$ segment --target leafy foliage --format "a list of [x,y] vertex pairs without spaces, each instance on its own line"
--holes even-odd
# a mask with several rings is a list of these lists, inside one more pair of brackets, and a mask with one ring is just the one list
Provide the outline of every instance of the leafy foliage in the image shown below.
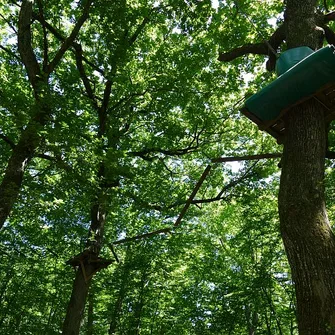
[[[50,111],[46,123],[38,132],[41,140],[26,170],[20,194],[1,234],[0,257],[0,334],[58,334],[65,314],[74,272],[65,262],[83,249],[89,236],[91,208],[98,190],[104,189],[104,203],[108,212],[101,254],[107,258],[113,258],[109,245],[116,240],[172,226],[210,159],[221,156],[242,155],[279,150],[273,140],[260,132],[239,114],[238,105],[247,90],[255,89],[270,77],[258,69],[260,58],[246,59],[226,65],[216,61],[219,47],[227,49],[239,45],[241,41],[259,39],[254,23],[264,36],[271,32],[270,19],[279,19],[283,5],[278,1],[267,1],[267,7],[252,1],[222,1],[216,10],[209,1],[97,1],[93,2],[88,19],[80,30],[75,43],[65,54],[49,78],[42,98]],[[238,163],[236,172],[229,164],[217,164],[202,186],[196,198],[200,203],[190,207],[181,225],[175,228],[173,233],[115,247],[120,263],[115,263],[95,275],[81,330],[83,334],[94,329],[94,334],[212,334],[242,334],[256,330],[260,334],[296,334],[294,315],[295,305],[289,271],[278,231],[276,196],[278,188],[278,169],[275,162]],[[21,4],[10,1],[0,9],[0,99],[0,168],[4,172],[14,147],[38,109],[16,42],[18,19]],[[36,1],[33,8],[32,45],[39,64],[52,60],[82,13],[83,1]],[[108,80],[111,87],[103,133],[97,108],[103,101]],[[245,85],[247,72],[256,74],[254,82]],[[205,201],[221,192],[220,202]],[[105,169],[103,176],[98,173],[102,162]],[[81,45],[81,55],[75,45]],[[85,75],[79,69],[81,62]]]

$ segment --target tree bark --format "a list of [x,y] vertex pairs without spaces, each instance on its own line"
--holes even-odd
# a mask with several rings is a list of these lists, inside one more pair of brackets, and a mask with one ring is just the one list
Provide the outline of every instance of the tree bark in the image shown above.
[[[92,205],[91,210],[91,225],[85,251],[82,254],[87,250],[87,257],[84,258],[78,267],[73,285],[72,292],[63,326],[63,335],[78,335],[80,330],[81,322],[85,308],[86,301],[91,280],[94,275],[99,269],[99,263],[91,262],[98,260],[102,244],[104,226],[106,217],[106,210],[103,204],[104,200],[104,196],[100,196]],[[103,194],[102,190],[99,191]]]
[[23,180],[24,172],[28,163],[34,155],[36,149],[40,142],[40,137],[38,133],[39,129],[43,126],[45,117],[41,118],[40,122],[32,121],[27,128],[22,134],[20,140],[13,150],[12,154],[8,162],[3,179],[0,185],[0,229],[2,228],[9,215],[16,200],[19,194]]
[[[97,271],[102,268],[99,262],[92,263],[92,261],[99,261],[99,255],[102,247],[105,223],[107,214],[106,201],[107,191],[105,187],[106,173],[105,161],[102,160],[97,167],[97,172],[96,177],[99,182],[96,192],[93,194],[90,212],[91,222],[85,249],[77,258],[82,260],[78,267],[75,280],[73,284],[72,294],[69,303],[65,320],[63,324],[63,335],[78,335],[80,330],[80,325],[84,311],[90,283],[92,278]],[[101,141],[105,135],[107,123],[107,114],[108,104],[111,93],[111,82],[107,81],[105,86],[104,97],[101,107],[97,107],[97,112],[99,119],[98,137]],[[118,183],[113,181],[110,187],[117,187]],[[105,156],[106,153],[101,146],[101,156]]]
[[279,208],[281,232],[291,269],[296,291],[299,335],[312,335],[335,334],[335,239],[329,223],[325,207],[324,184],[324,166],[326,146],[326,135],[325,124],[322,107],[315,101],[310,101],[295,108],[288,113],[286,120],[286,138],[282,161],[282,172],[279,197]]
[[[325,206],[324,183],[325,158],[327,137],[326,127],[323,108],[316,100],[310,100],[293,108],[286,114],[285,123],[285,138],[282,162],[282,172],[280,184],[279,201],[280,229],[288,258],[296,291],[299,335],[318,335],[335,334],[335,238],[329,223]],[[285,14],[287,44],[289,48],[301,46],[310,46],[313,50],[317,48],[320,40],[316,26],[316,0],[287,0],[287,6]]]
[[55,69],[61,60],[65,53],[70,47],[77,36],[80,29],[88,17],[90,7],[93,0],[85,1],[83,12],[74,27],[69,37],[65,39],[52,62],[48,66],[48,71],[42,74],[38,61],[33,49],[31,25],[33,21],[33,1],[23,0],[21,6],[18,23],[18,48],[21,59],[25,67],[31,87],[32,87],[35,99],[35,106],[31,109],[37,111],[31,115],[31,119],[25,130],[22,131],[18,142],[13,149],[12,154],[8,162],[3,179],[0,185],[0,230],[6,221],[19,194],[22,184],[25,170],[29,162],[33,157],[41,139],[40,133],[47,121],[51,111],[50,104],[47,100],[49,92],[48,81],[48,77]]
[[64,321],[62,335],[78,335],[81,323],[85,308],[85,305],[90,285],[91,279],[85,281],[85,277],[91,276],[94,271],[94,266],[90,265],[85,265],[85,276],[82,268],[78,268],[76,272],[76,276],[74,281],[73,288],[69,304],[67,310],[66,317]]
[[18,196],[22,183],[25,169],[29,161],[32,157],[40,141],[38,133],[39,128],[45,121],[43,109],[39,109],[38,94],[43,85],[43,81],[40,79],[40,70],[32,46],[32,38],[31,29],[33,2],[25,0],[22,1],[18,25],[18,49],[23,63],[27,72],[30,83],[34,91],[38,112],[32,118],[26,129],[22,132],[18,143],[14,148],[5,171],[4,176],[0,185],[0,229],[2,228],[9,215],[14,204]]

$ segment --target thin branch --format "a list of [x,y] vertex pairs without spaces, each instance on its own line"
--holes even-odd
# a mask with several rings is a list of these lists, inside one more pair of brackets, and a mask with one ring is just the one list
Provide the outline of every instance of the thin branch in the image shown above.
[[195,139],[193,137],[192,141],[188,147],[181,149],[174,149],[168,150],[157,148],[145,149],[140,151],[130,152],[127,154],[133,156],[137,156],[143,159],[148,161],[152,161],[155,159],[159,159],[159,157],[151,156],[149,155],[155,153],[159,153],[163,154],[167,156],[182,156],[186,154],[194,152],[199,148],[199,144],[192,146],[192,142],[193,143]]
[[175,223],[174,222],[174,227],[176,227],[180,225],[181,221],[186,213],[193,200],[204,181],[209,173],[211,169],[211,165],[208,165],[205,170],[201,176],[194,189],[181,212],[180,213]]
[[14,53],[14,52],[7,48],[1,45],[0,44],[0,49],[1,49],[7,53],[12,57],[13,57],[19,61],[21,62],[21,58]]
[[16,145],[15,144],[11,139],[2,133],[0,133],[0,138],[8,144],[9,144],[12,149],[14,149]]
[[0,17],[5,21],[14,32],[17,36],[18,33],[15,26],[13,26],[9,20],[4,16],[0,13]]
[[36,90],[37,78],[40,74],[40,69],[35,55],[32,46],[32,41],[31,26],[33,10],[32,11],[33,2],[29,0],[23,0],[19,16],[18,29],[18,49],[25,67],[31,84]]
[[[56,29],[50,24],[41,17],[35,15],[34,18],[35,19],[37,20],[43,25],[58,39],[62,42],[64,42],[66,38],[65,37],[63,34]],[[104,70],[100,69],[99,67],[89,60],[84,56],[82,56],[83,61],[89,65],[95,70],[104,76],[105,76]],[[76,52],[74,51],[76,50],[72,49],[73,52]]]
[[74,45],[76,61],[77,68],[79,72],[81,78],[85,87],[86,92],[88,96],[92,101],[95,107],[99,107],[97,106],[96,97],[94,93],[90,82],[86,74],[83,62],[82,48],[80,44],[78,44],[74,43]]
[[220,163],[238,161],[248,161],[252,160],[269,159],[281,158],[282,154],[280,153],[264,153],[266,154],[248,155],[244,156],[228,157],[215,158],[210,161],[213,163]]
[[[47,71],[48,59],[48,49],[47,30],[45,26],[46,25],[42,25],[43,33],[43,55],[44,53],[43,60],[43,71],[45,72]],[[44,11],[43,4],[41,0],[37,0],[38,5],[39,9],[39,14],[43,20],[44,22],[45,20],[44,15]]]
[[[250,172],[254,167],[257,163],[256,161],[252,166],[247,169],[242,176],[226,185],[216,198],[198,200],[194,200],[194,198],[211,169],[211,165],[208,165],[197,183],[193,191],[179,215],[177,219],[172,227],[156,230],[148,233],[136,235],[136,236],[123,239],[114,242],[110,245],[110,249],[114,245],[135,241],[142,239],[151,237],[155,235],[165,233],[163,234],[169,233],[173,233],[173,229],[179,226],[190,205],[193,204],[207,203],[217,201],[225,198],[222,198],[222,194],[229,189],[235,186],[244,179],[250,176]],[[181,204],[177,203],[169,207],[170,208]]]
[[117,263],[120,263],[119,259],[114,249],[114,247],[112,243],[109,247],[112,252],[115,259]]
[[69,165],[60,157],[52,156],[46,154],[40,153],[38,153],[34,156],[37,158],[44,159],[56,164],[56,166],[64,170],[75,173],[79,179],[84,179],[79,177],[82,177]]
[[128,42],[129,47],[133,45],[136,41],[141,32],[143,31],[146,25],[149,21],[149,17],[145,17],[142,22],[137,28],[133,35],[130,38]]
[[248,168],[246,172],[243,175],[227,184],[223,188],[216,197],[212,198],[203,199],[195,200],[192,201],[192,204],[197,204],[210,203],[227,199],[227,196],[223,197],[223,194],[228,190],[234,187],[242,181],[247,178],[251,176],[251,173],[249,173],[253,168],[256,165],[254,164],[249,168]]
[[89,13],[90,8],[93,1],[94,0],[86,0],[86,2],[81,16],[78,20],[68,38],[66,38],[62,44],[61,48],[58,51],[54,58],[48,66],[47,73],[52,73],[55,68],[58,64],[67,50],[71,47],[79,32],[81,28],[87,19],[88,19]]
[[173,226],[168,228],[161,229],[151,232],[144,234],[138,235],[133,237],[127,238],[113,242],[112,245],[115,245],[147,238],[155,235],[165,233],[165,234],[171,232],[172,229],[180,225],[182,219],[186,213],[190,205],[197,193],[207,176],[211,169],[211,165],[208,165],[203,173],[200,178],[192,192],[189,198],[186,202],[185,205],[179,215]]
[[113,242],[111,245],[116,245],[134,241],[147,238],[156,235],[165,233],[164,234],[171,232],[172,228],[173,227],[168,227],[170,228],[166,228],[154,231],[148,233],[135,236],[134,237],[126,238]]

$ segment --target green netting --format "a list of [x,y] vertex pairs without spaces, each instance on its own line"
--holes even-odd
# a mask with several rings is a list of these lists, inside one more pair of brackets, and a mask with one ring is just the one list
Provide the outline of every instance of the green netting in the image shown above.
[[256,94],[247,99],[245,105],[249,112],[255,115],[262,121],[268,121],[276,119],[279,115],[281,111],[296,103],[302,99],[312,95],[326,85],[335,83],[335,48],[331,45],[318,50],[309,56],[305,58]]

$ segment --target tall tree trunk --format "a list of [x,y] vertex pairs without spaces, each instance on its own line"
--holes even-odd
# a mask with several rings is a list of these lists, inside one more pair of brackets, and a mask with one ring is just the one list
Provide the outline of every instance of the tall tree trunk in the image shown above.
[[28,76],[29,82],[34,94],[35,102],[31,112],[31,119],[25,130],[22,131],[19,141],[14,147],[6,168],[4,176],[0,185],[0,230],[6,221],[19,194],[22,185],[24,173],[28,163],[32,158],[41,141],[41,131],[46,123],[51,111],[49,106],[50,102],[46,102],[49,95],[48,79],[51,74],[59,63],[65,53],[70,47],[77,36],[81,27],[88,17],[90,7],[92,2],[91,0],[85,1],[83,12],[74,27],[70,35],[65,40],[52,62],[42,72],[33,48],[31,26],[33,22],[33,13],[34,1],[26,0],[22,0],[19,16],[18,25],[18,50]]
[[286,119],[286,138],[282,163],[281,187],[279,197],[279,207],[281,231],[288,258],[291,266],[292,276],[295,284],[297,301],[297,311],[299,331],[301,335],[313,334],[317,335],[328,334],[335,334],[335,239],[329,223],[325,207],[324,192],[324,165],[326,146],[326,136],[325,125],[322,107],[315,101],[310,101],[289,112]]
[[[82,268],[78,268],[76,274],[74,282],[71,296],[63,326],[63,335],[75,335],[79,334],[80,325],[84,313],[86,300],[88,293],[91,280],[86,281],[84,275]],[[84,269],[85,269],[86,276],[92,274],[94,270],[93,265],[85,265]]]
[[24,172],[29,160],[33,157],[34,153],[40,142],[39,130],[44,124],[46,120],[46,112],[40,101],[39,94],[45,87],[46,83],[42,78],[39,66],[32,47],[32,39],[31,28],[33,8],[33,2],[27,0],[23,0],[21,6],[18,25],[18,49],[28,75],[31,86],[33,89],[36,101],[36,107],[38,111],[35,115],[32,115],[31,119],[26,129],[22,131],[19,141],[15,146],[6,168],[4,176],[0,185],[0,229],[2,228],[9,215],[14,204],[17,199],[22,184]]
[[[4,176],[0,185],[0,230],[6,221],[19,194],[23,180],[24,172],[29,161],[33,156],[36,149],[40,142],[40,137],[38,134],[39,129],[44,125],[33,120],[28,126],[26,130],[24,130],[18,143],[14,148],[5,171]],[[44,118],[40,120],[44,122]]]
[[[279,209],[281,233],[290,265],[296,290],[298,326],[300,335],[316,335],[335,334],[335,238],[329,224],[325,206],[324,181],[326,142],[326,129],[323,108],[317,101],[312,99],[293,108],[286,114],[285,123],[285,137],[279,198]],[[316,0],[287,0],[285,19],[287,26],[287,43],[289,48],[306,45],[316,49],[318,45],[318,37],[315,24]]]
[[86,248],[82,253],[77,256],[81,263],[79,263],[74,282],[72,292],[63,326],[63,335],[77,335],[79,334],[81,322],[85,308],[86,301],[88,294],[90,284],[93,276],[99,269],[99,254],[101,249],[102,243],[104,224],[105,224],[106,212],[105,208],[102,203],[103,201],[103,196],[98,202],[93,204],[91,210],[91,225],[87,245],[86,243]]
[[[69,303],[65,320],[63,324],[63,335],[78,335],[80,330],[80,324],[84,311],[89,288],[90,281],[95,273],[102,268],[108,266],[107,262],[105,266],[100,261],[99,255],[102,247],[105,223],[107,214],[106,201],[107,192],[106,187],[106,169],[104,160],[99,163],[97,169],[97,173],[96,177],[99,182],[98,188],[93,196],[90,213],[91,223],[89,231],[85,251],[73,258],[78,260],[75,264],[78,268],[73,286],[72,294]],[[98,136],[102,143],[106,131],[108,103],[111,95],[111,82],[107,81],[105,86],[104,97],[101,107],[97,107],[97,112],[99,119],[99,125]],[[100,153],[103,158],[106,154],[102,144]],[[119,183],[113,181],[108,187],[117,187]]]

